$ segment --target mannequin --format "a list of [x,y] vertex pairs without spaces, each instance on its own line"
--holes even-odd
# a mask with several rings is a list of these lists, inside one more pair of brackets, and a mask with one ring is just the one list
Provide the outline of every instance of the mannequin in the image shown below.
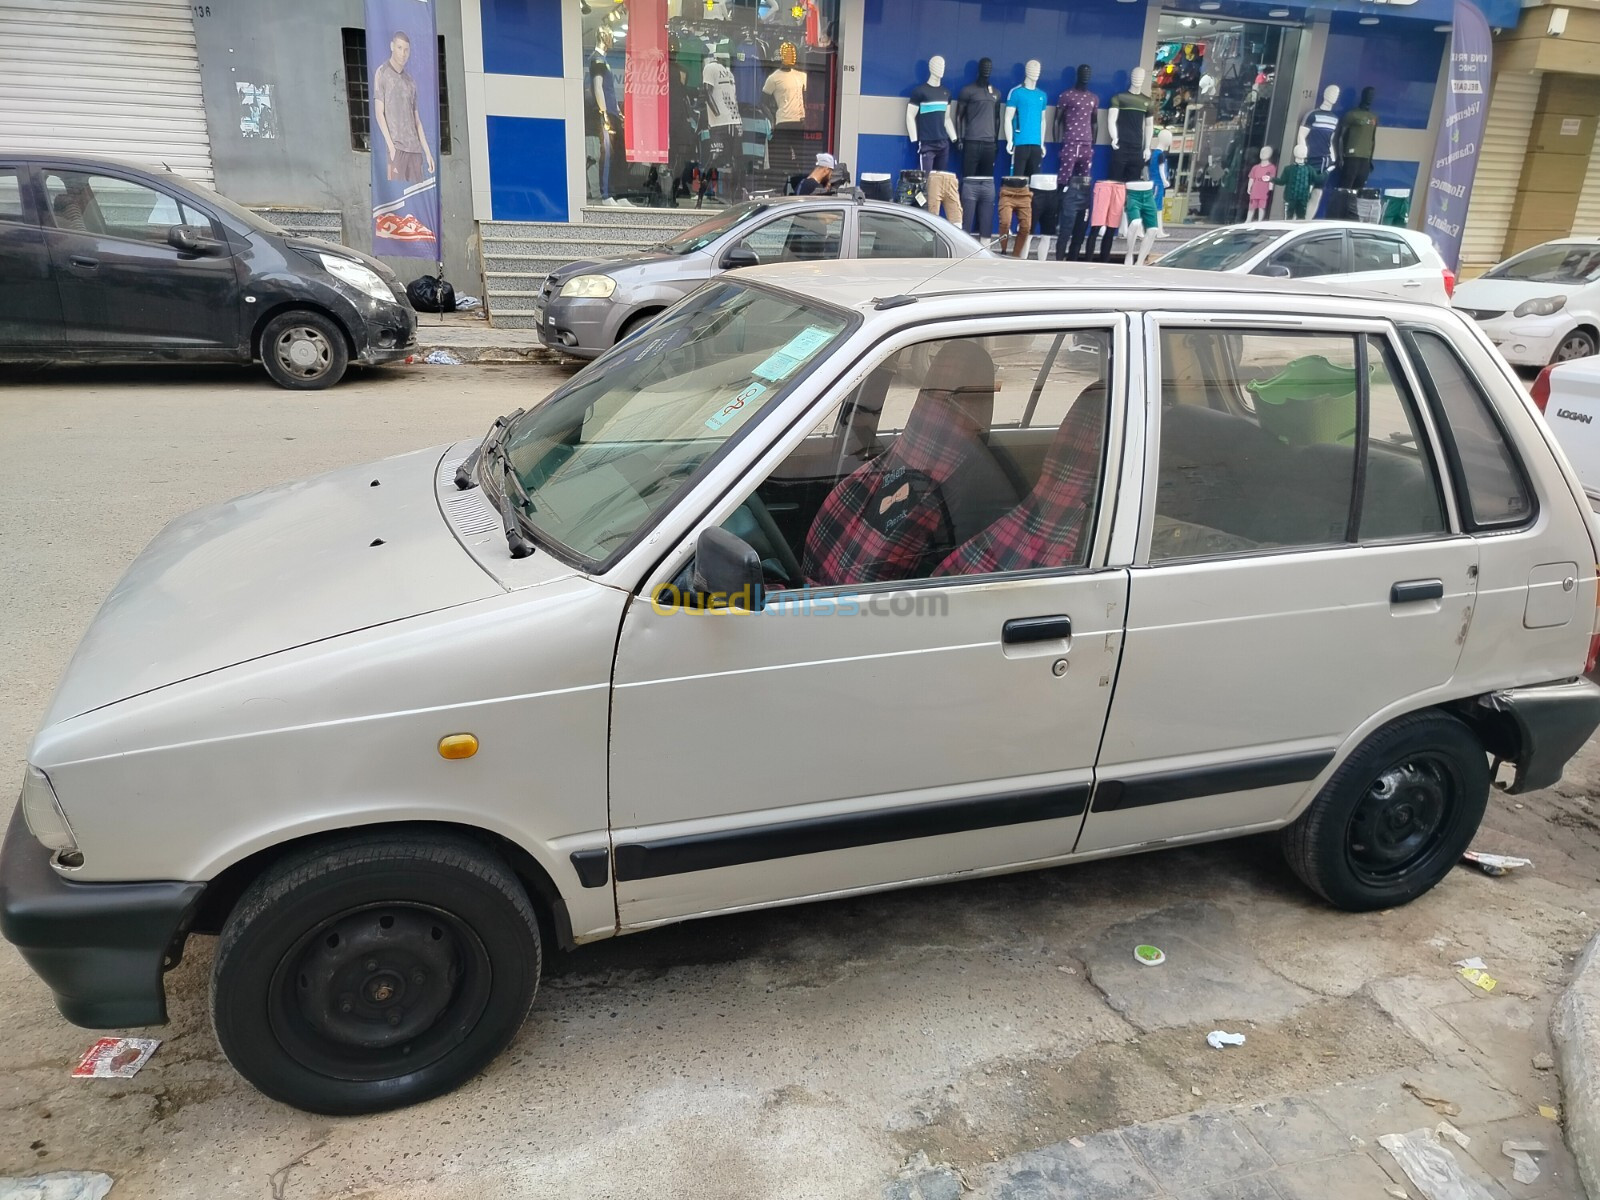
[[[1337,163],[1337,149],[1334,136],[1338,129],[1339,119],[1331,112],[1341,92],[1337,85],[1329,85],[1324,91],[1321,104],[1302,119],[1295,149],[1304,152],[1306,161],[1314,173],[1326,181]],[[1323,189],[1320,184],[1313,190],[1308,211],[1314,215],[1320,210]]]
[[1071,177],[1060,185],[1060,213],[1055,253],[1056,261],[1081,260],[1084,241],[1089,231],[1089,221],[1091,213],[1093,182],[1089,172]]
[[1091,69],[1087,64],[1078,66],[1074,86],[1061,94],[1057,101],[1057,130],[1061,137],[1059,179],[1063,184],[1073,176],[1088,173],[1092,160],[1099,98],[1088,87],[1091,77]]
[[1157,212],[1157,237],[1165,237],[1163,211],[1165,195],[1170,183],[1168,160],[1173,140],[1173,136],[1170,130],[1162,130],[1156,137],[1155,146],[1151,153],[1148,165],[1149,176],[1155,188],[1155,200]]
[[1296,147],[1293,152],[1293,162],[1278,175],[1272,184],[1283,189],[1286,219],[1303,220],[1306,216],[1308,203],[1313,187],[1321,186],[1322,180],[1307,163],[1304,147]]
[[945,60],[941,55],[930,56],[927,82],[913,89],[906,111],[906,127],[908,136],[917,149],[920,169],[925,173],[946,171],[949,163],[950,143],[956,140],[957,134],[950,109],[950,93],[941,84],[945,69]]
[[706,165],[729,173],[733,197],[739,197],[742,182],[743,132],[735,79],[731,69],[731,51],[725,42],[721,53],[706,62],[703,71],[706,116],[709,134]]
[[1358,105],[1344,114],[1340,121],[1335,141],[1340,162],[1340,186],[1358,190],[1365,187],[1371,172],[1379,121],[1372,109],[1375,91],[1372,86],[1362,88]]
[[609,199],[611,195],[610,183],[615,134],[620,132],[621,114],[614,81],[607,57],[612,45],[611,31],[603,26],[597,32],[595,48],[589,59],[590,87],[590,110],[594,117],[597,143],[595,151],[598,178],[592,181],[599,199]]
[[993,60],[986,57],[979,60],[977,80],[962,90],[956,102],[956,133],[962,151],[965,177],[987,177],[991,183],[990,205],[993,205],[992,188],[997,144],[1000,137],[1004,113],[999,94],[990,82]]
[[1112,149],[1111,179],[1122,184],[1140,179],[1153,135],[1153,106],[1150,98],[1142,93],[1147,74],[1142,67],[1134,67],[1130,73],[1130,89],[1111,98],[1108,124]]
[[[1093,189],[1087,243],[1084,250],[1084,260],[1110,261],[1111,246],[1123,216],[1127,195],[1125,183],[1112,179],[1106,179],[1094,184]],[[1098,233],[1102,237],[1098,257],[1095,252],[1095,241]]]
[[1245,221],[1264,221],[1267,217],[1271,199],[1273,182],[1277,174],[1277,168],[1273,161],[1274,149],[1270,146],[1263,146],[1259,154],[1259,161],[1248,173],[1248,209]]
[[772,156],[780,170],[787,176],[799,170],[806,120],[806,73],[796,68],[797,52],[793,43],[785,42],[780,48],[780,68],[769,75],[763,86],[763,94],[773,99],[776,105],[776,116],[773,131],[773,144],[780,152]]
[[1155,184],[1149,179],[1129,182],[1126,186],[1125,199],[1125,215],[1127,222],[1125,265],[1142,265],[1146,262],[1159,232],[1159,211],[1154,198]]
[[1028,60],[1024,68],[1024,83],[1013,88],[1007,97],[1004,124],[1007,148],[1012,158],[1012,175],[1029,176],[1038,172],[1043,158],[1043,114],[1047,98],[1037,84],[1042,68],[1038,60]]
[[[1001,180],[999,208],[998,253],[1021,258],[1032,228],[1032,209],[1033,197],[1028,177],[1009,175]],[[1017,230],[1014,240],[1011,230],[1013,215],[1016,219]]]
[[[1060,221],[1060,203],[1059,182],[1056,175],[1045,173],[1030,176],[1029,187],[1032,199],[1032,217],[1039,234],[1038,257],[1043,261],[1049,248],[1051,234],[1058,229]],[[1031,246],[1027,246],[1018,257],[1026,257]]]

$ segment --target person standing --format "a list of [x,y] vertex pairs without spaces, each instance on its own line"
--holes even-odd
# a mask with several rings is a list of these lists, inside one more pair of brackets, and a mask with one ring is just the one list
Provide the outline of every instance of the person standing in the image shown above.
[[406,69],[412,53],[411,38],[403,31],[396,31],[390,39],[390,56],[375,72],[373,88],[375,117],[384,141],[387,154],[387,179],[408,182],[419,182],[435,173],[435,164],[416,101],[417,89],[415,80]]

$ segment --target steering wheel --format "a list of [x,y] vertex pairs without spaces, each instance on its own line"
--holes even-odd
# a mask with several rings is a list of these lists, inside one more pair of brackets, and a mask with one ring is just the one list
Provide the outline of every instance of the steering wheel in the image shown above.
[[801,565],[788,541],[783,535],[758,492],[752,492],[745,502],[745,506],[750,512],[768,542],[773,555],[788,576],[790,581],[797,586],[804,582]]

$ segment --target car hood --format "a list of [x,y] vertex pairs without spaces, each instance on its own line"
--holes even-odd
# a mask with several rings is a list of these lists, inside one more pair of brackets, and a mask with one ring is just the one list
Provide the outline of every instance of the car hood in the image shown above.
[[399,279],[392,268],[370,255],[345,245],[317,238],[295,236],[284,238],[285,245],[297,250],[328,253],[338,256],[357,260],[366,265],[387,281],[394,282]]
[[1481,278],[1457,284],[1452,301],[1456,306],[1485,310],[1513,310],[1523,302],[1555,295],[1566,295],[1570,298],[1585,285]]
[[674,277],[696,256],[690,255],[683,256],[643,250],[610,258],[579,260],[565,264],[552,273],[552,278],[559,283],[578,275],[588,273],[606,274],[619,280],[643,277],[666,266]]
[[47,725],[189,678],[331,637],[482,599],[504,591],[463,548],[441,515],[434,484],[443,448],[433,448],[259,491],[185,516],[166,527],[132,564],[105,601],[76,650],[44,719]]

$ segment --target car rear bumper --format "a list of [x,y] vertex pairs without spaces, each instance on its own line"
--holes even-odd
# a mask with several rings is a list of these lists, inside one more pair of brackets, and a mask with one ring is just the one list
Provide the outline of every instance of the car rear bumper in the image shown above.
[[180,959],[186,931],[205,884],[188,882],[77,883],[62,878],[50,865],[50,853],[33,838],[18,806],[0,851],[0,932],[17,947],[34,972],[52,989],[57,1007],[67,1020],[92,1029],[163,1024],[167,1019],[163,974]]
[[1585,678],[1562,683],[1511,689],[1491,694],[1483,699],[1490,709],[1509,715],[1518,732],[1515,776],[1507,791],[1517,794],[1549,787],[1561,779],[1565,765],[1600,727],[1600,686]]

